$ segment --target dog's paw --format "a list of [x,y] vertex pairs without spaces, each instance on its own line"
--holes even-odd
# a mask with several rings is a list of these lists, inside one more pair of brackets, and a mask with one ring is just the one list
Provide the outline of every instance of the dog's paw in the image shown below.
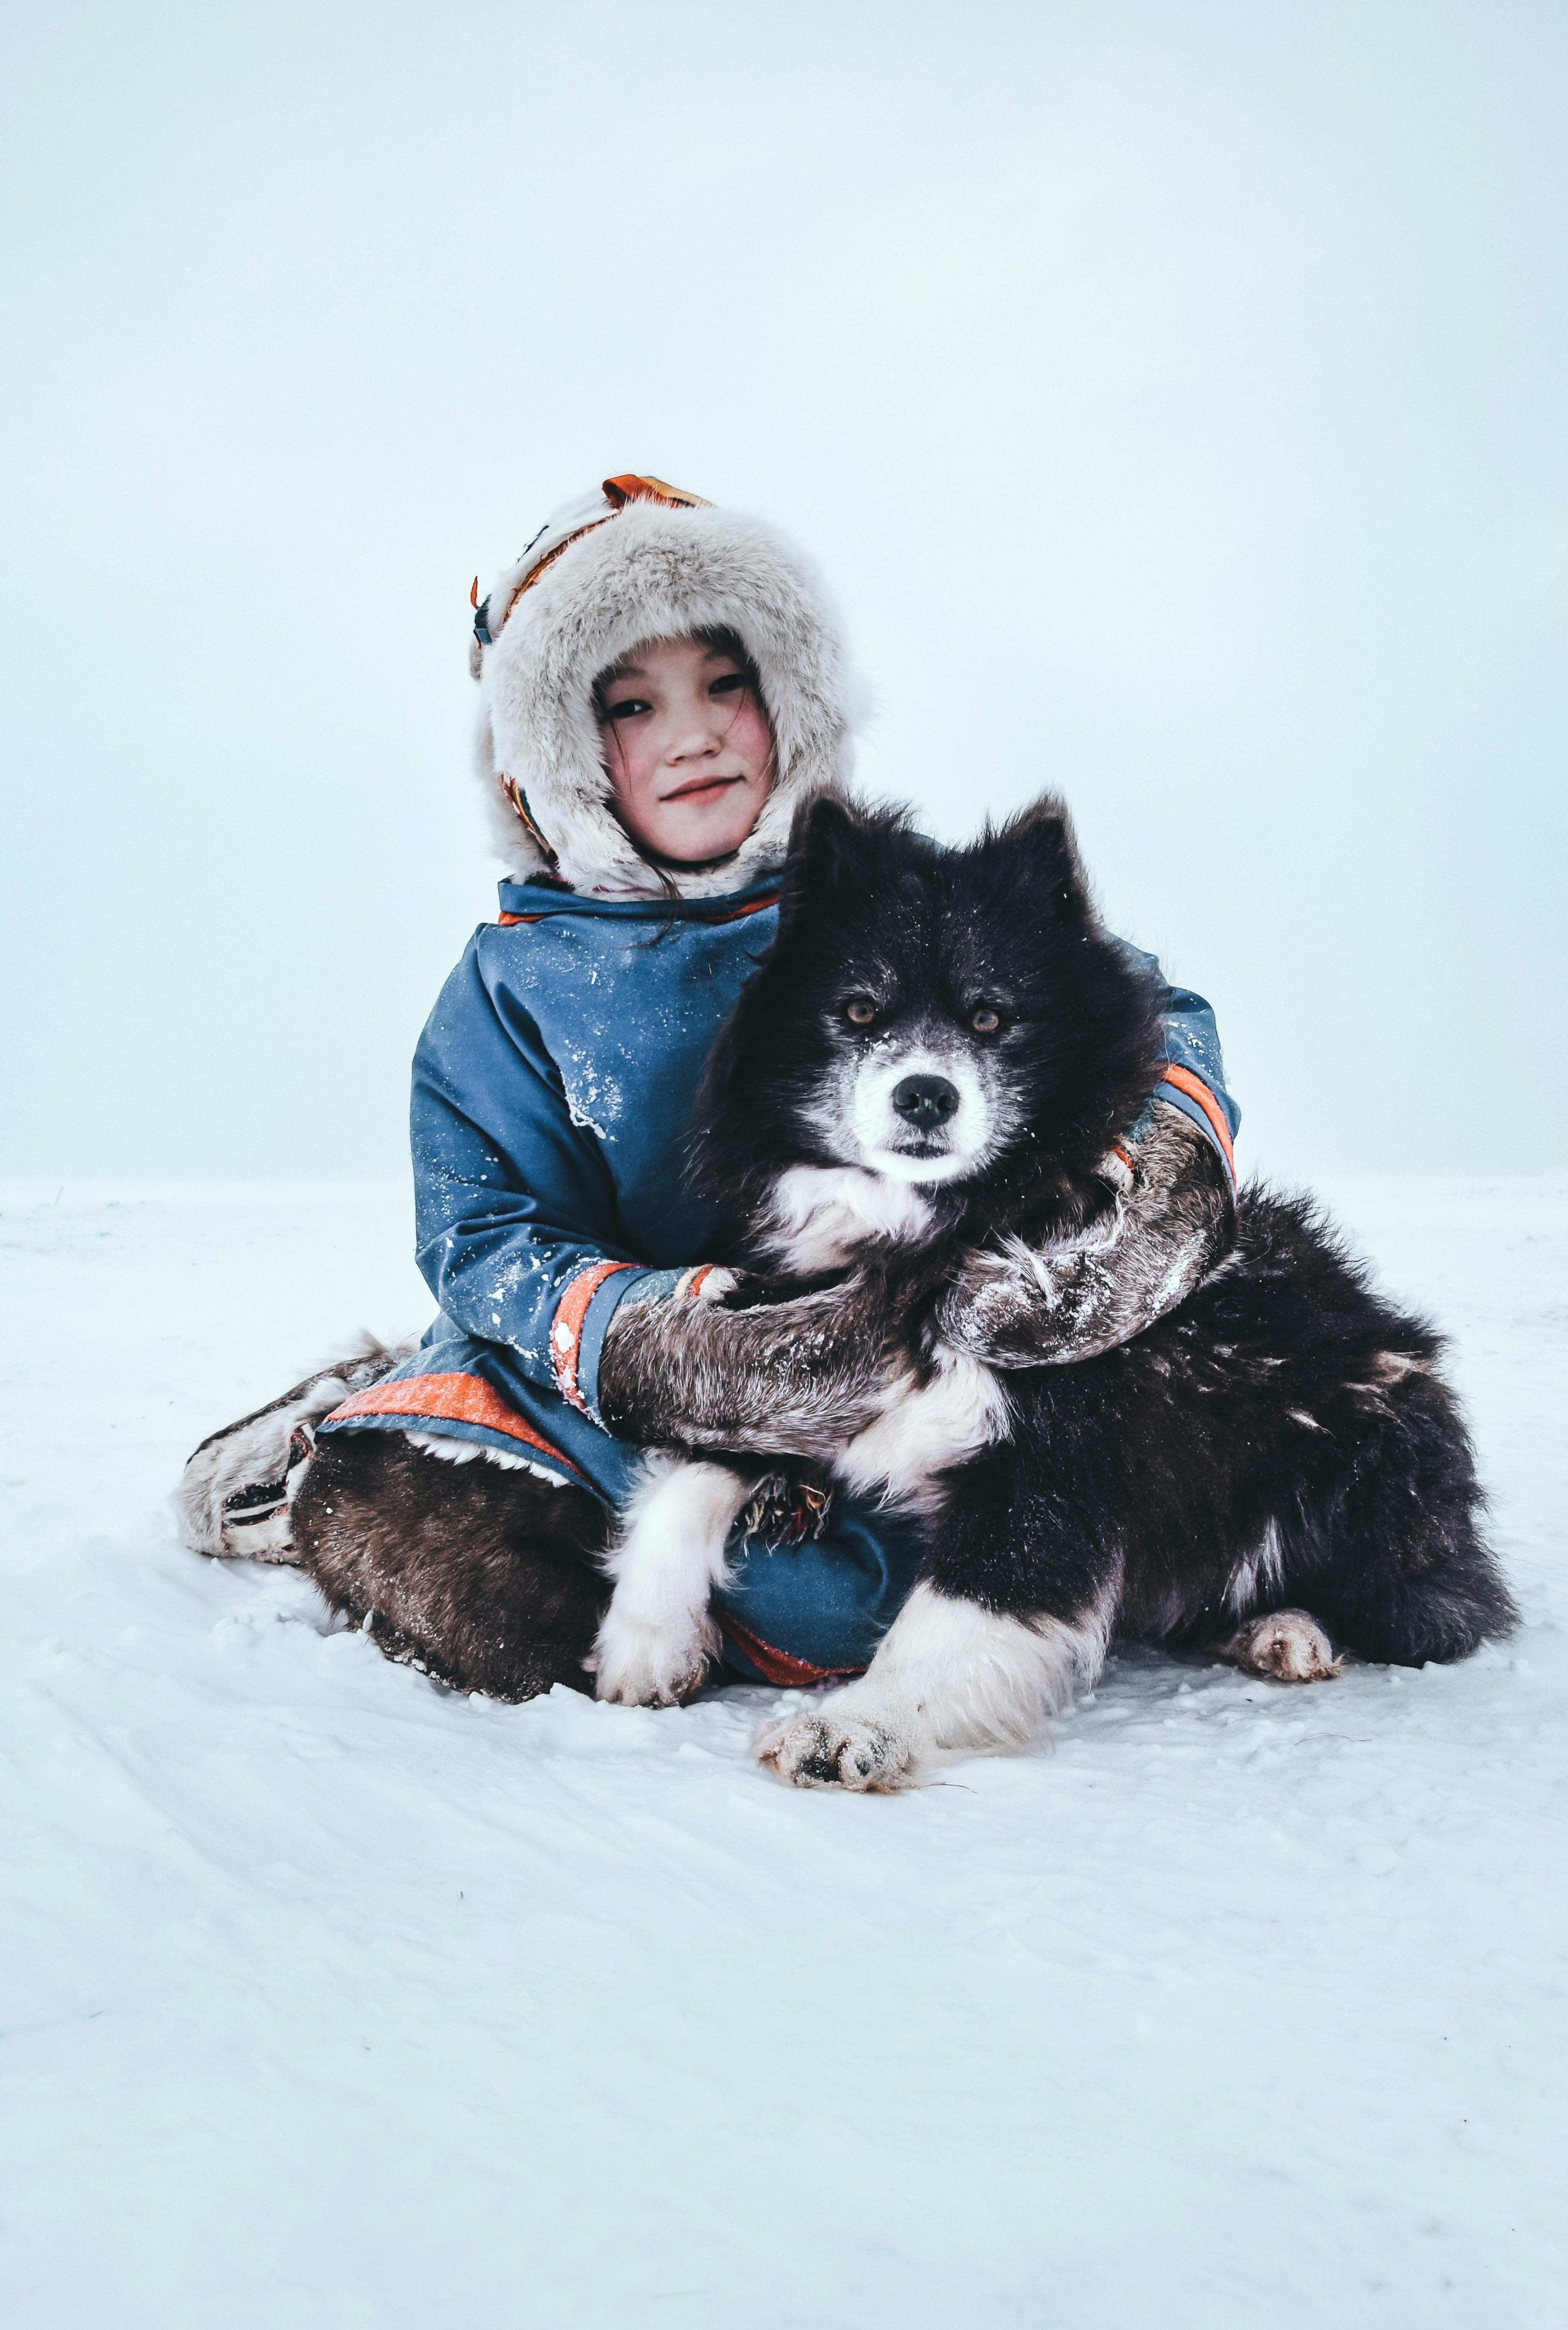
[[585,1667],[594,1674],[596,1696],[601,1700],[629,1706],[676,1706],[700,1688],[718,1645],[711,1623],[648,1619],[617,1610],[612,1604]]
[[1308,1613],[1299,1610],[1286,1610],[1249,1618],[1223,1647],[1223,1654],[1246,1672],[1288,1683],[1308,1683],[1331,1679],[1341,1672],[1343,1662],[1336,1658],[1327,1633]]
[[753,1745],[760,1763],[787,1785],[812,1788],[840,1787],[858,1792],[894,1793],[918,1784],[914,1745],[906,1732],[868,1709],[860,1711],[830,1700],[817,1710],[785,1719],[761,1730]]

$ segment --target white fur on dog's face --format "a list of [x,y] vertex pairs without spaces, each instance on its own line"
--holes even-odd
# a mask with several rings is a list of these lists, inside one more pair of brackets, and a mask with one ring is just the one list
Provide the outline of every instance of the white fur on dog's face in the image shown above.
[[[1015,1128],[1015,1105],[996,1053],[968,1042],[959,1028],[929,1022],[917,1028],[896,1027],[867,1039],[851,1053],[838,1050],[807,1114],[840,1160],[883,1178],[921,1188],[967,1179],[986,1170]],[[928,1132],[919,1132],[895,1112],[892,1094],[911,1075],[942,1077],[957,1090],[960,1102],[953,1115]]]

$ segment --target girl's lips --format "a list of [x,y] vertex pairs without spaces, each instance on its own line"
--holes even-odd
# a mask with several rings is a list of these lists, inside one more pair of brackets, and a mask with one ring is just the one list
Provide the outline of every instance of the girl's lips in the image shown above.
[[725,776],[710,776],[693,781],[659,798],[663,803],[694,797],[699,794],[712,792],[745,781],[744,774],[738,774]]

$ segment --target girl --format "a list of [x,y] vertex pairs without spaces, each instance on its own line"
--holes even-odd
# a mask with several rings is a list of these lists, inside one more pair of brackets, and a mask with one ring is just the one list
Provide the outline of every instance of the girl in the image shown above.
[[[606,1603],[609,1516],[636,1492],[652,1382],[678,1345],[694,1437],[780,1460],[744,1515],[703,1654],[732,1676],[805,1684],[863,1668],[913,1581],[921,1548],[896,1515],[820,1498],[791,1477],[788,1460],[827,1452],[870,1418],[881,1381],[877,1341],[831,1291],[756,1312],[728,1312],[704,1299],[706,1261],[723,1251],[726,1227],[682,1179],[691,1104],[710,1043],[770,939],[790,822],[804,803],[848,785],[854,691],[837,628],[812,569],[774,533],[644,476],[620,476],[554,516],[477,610],[472,662],[484,696],[481,765],[495,838],[506,868],[497,922],[478,930],[437,1003],[415,1056],[411,1116],[419,1263],[440,1312],[418,1346],[326,1371],[202,1445],[179,1496],[186,1541],[200,1551],[296,1560],[389,1651],[458,1687],[518,1700],[562,1681],[582,1688]],[[1234,1127],[1212,1018],[1201,997],[1167,990],[1166,1072],[1127,1156],[1107,1165],[1120,1181],[1114,1238],[1087,1250],[975,1255],[949,1302],[949,1339],[1004,1366],[1070,1361],[1126,1339],[1180,1301],[1223,1252],[1231,1231]],[[685,1695],[703,1677],[640,1660],[624,1633],[598,1673],[601,1695],[657,1703]]]

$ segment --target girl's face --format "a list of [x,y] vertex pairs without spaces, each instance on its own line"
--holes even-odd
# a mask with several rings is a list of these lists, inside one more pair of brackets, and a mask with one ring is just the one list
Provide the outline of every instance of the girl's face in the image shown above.
[[741,847],[755,824],[773,782],[773,738],[768,719],[739,661],[694,638],[651,642],[633,650],[599,687],[606,764],[622,821],[634,840],[660,858],[688,867],[723,857]]

